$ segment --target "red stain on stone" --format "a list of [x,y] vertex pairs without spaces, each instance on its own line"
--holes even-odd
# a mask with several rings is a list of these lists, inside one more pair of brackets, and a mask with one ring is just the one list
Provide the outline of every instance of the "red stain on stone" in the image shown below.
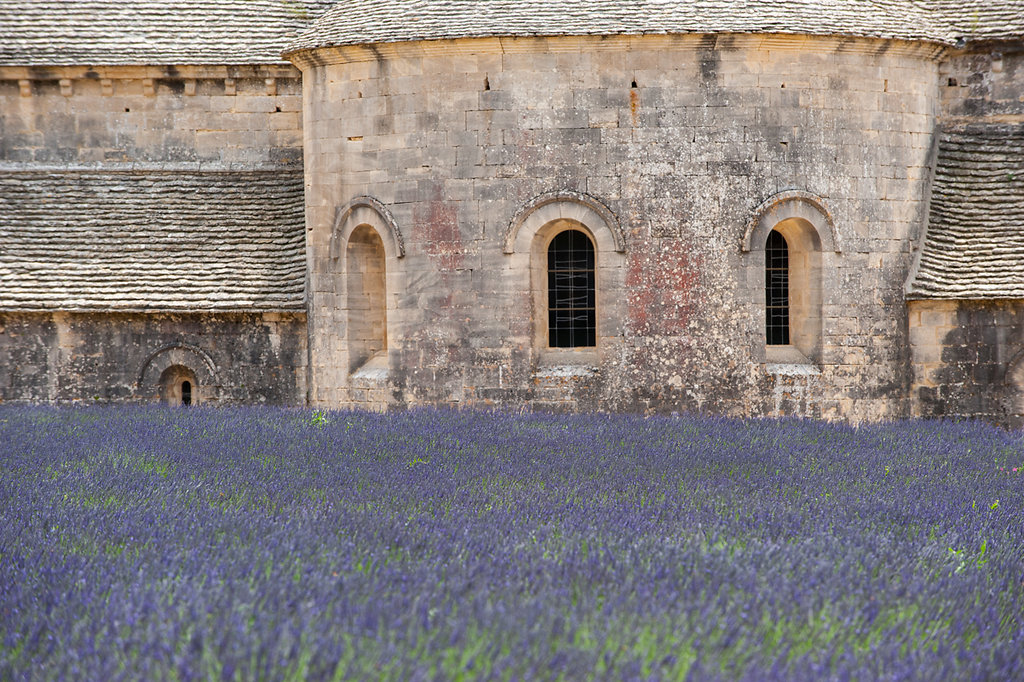
[[626,282],[629,293],[630,326],[632,331],[639,335],[678,335],[685,332],[694,307],[699,275],[699,257],[684,240],[677,238],[644,241],[639,248],[631,250]]
[[441,199],[441,189],[437,188],[432,199],[417,206],[414,212],[414,220],[417,235],[423,240],[426,253],[437,262],[439,268],[442,272],[458,270],[463,267],[464,251],[458,224],[456,204]]

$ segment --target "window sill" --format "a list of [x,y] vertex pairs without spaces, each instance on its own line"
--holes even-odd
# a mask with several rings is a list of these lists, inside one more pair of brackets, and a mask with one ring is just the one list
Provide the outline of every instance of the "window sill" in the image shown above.
[[817,376],[821,374],[820,370],[813,365],[797,364],[770,363],[766,365],[766,372],[774,376]]
[[582,365],[547,365],[538,367],[534,374],[534,379],[547,380],[586,379],[597,374],[597,367]]
[[768,345],[766,349],[766,371],[770,374],[788,376],[811,376],[820,374],[820,370],[799,349],[791,345]]
[[389,364],[387,350],[379,351],[373,355],[350,375],[353,380],[363,381],[371,383],[385,383],[388,377]]
[[540,351],[537,370],[538,373],[547,373],[551,370],[584,369],[594,371],[600,363],[598,351],[594,346],[585,348],[545,348]]

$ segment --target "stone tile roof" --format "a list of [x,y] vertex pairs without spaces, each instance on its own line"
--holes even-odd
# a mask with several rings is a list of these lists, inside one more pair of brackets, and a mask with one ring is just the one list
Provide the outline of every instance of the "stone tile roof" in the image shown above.
[[263,311],[304,309],[305,264],[303,177],[300,169],[271,171],[197,172],[22,171],[0,173],[0,310],[193,311]]
[[953,2],[950,0],[630,0],[393,0],[347,0],[328,10],[288,48],[288,52],[324,46],[455,38],[462,37],[695,33],[784,33],[818,35],[842,35],[921,40],[951,43],[956,39],[945,22],[946,15],[920,2]]
[[916,0],[940,21],[950,26],[955,37],[970,40],[1003,39],[1017,39],[1024,38],[1024,0],[982,0],[978,1],[962,0]]
[[330,5],[330,0],[181,0],[174,2],[151,0],[0,0],[0,65],[233,64],[280,63],[282,50],[298,31]]
[[753,32],[866,36],[952,43],[958,38],[997,39],[1024,37],[1024,0],[629,0],[305,0],[183,0],[173,3],[150,0],[0,0],[0,65],[243,64],[281,63],[280,53],[319,46],[489,36],[580,35]]
[[1024,298],[1024,125],[976,125],[942,132],[932,193],[929,222],[917,270],[908,290],[908,297],[953,299]]

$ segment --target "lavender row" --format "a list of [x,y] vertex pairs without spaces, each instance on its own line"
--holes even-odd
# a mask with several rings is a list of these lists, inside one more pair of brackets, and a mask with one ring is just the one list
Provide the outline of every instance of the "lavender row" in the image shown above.
[[856,428],[802,421],[530,415],[422,410],[385,415],[273,410],[65,409],[0,407],[0,669],[2,679],[790,679],[1024,679],[1019,653],[1024,642],[1024,444],[1021,435],[974,423],[905,422]]

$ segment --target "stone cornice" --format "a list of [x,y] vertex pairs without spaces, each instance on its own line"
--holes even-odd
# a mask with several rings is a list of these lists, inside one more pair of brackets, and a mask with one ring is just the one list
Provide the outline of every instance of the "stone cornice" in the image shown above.
[[724,50],[797,51],[813,53],[864,54],[934,60],[942,58],[950,48],[940,43],[888,39],[778,34],[673,34],[667,35],[572,36],[469,38],[369,44],[308,49],[285,53],[284,57],[302,69],[326,65],[427,57],[456,57],[463,55],[551,53],[576,53],[588,51],[670,50],[720,49]]

